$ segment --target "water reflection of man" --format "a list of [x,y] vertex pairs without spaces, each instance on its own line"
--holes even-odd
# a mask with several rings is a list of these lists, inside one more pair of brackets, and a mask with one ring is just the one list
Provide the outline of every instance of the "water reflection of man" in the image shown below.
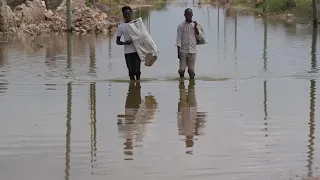
[[[183,135],[186,137],[185,142],[187,148],[192,148],[194,145],[194,136],[198,136],[202,133],[200,132],[203,127],[203,123],[206,115],[203,113],[198,112],[197,108],[197,104],[195,92],[195,84],[194,80],[190,80],[189,83],[188,87],[188,91],[186,91],[184,81],[182,80],[179,84],[179,91],[180,97],[178,105],[178,127],[179,135]],[[185,152],[188,154],[192,154],[192,150]]]
[[[133,142],[134,136],[133,132],[134,130],[134,126],[133,126],[135,122],[137,112],[140,107],[141,101],[141,87],[140,83],[136,83],[131,82],[129,85],[129,88],[126,100],[125,107],[125,114],[124,116],[118,115],[118,129],[119,133],[121,133],[125,139],[124,148],[124,154],[128,156],[132,156],[133,154]],[[125,160],[132,160],[132,158],[129,158]],[[124,118],[124,123],[123,120],[119,118]]]
[[151,95],[145,96],[144,100],[142,100],[141,95],[141,87],[140,83],[135,83],[131,82],[129,85],[129,88],[126,100],[125,107],[125,115],[118,115],[118,130],[120,135],[125,139],[124,148],[124,154],[128,156],[124,160],[132,160],[133,150],[133,142],[138,143],[142,141],[144,135],[145,129],[146,124],[150,123],[154,117],[157,107],[157,102],[155,98]]

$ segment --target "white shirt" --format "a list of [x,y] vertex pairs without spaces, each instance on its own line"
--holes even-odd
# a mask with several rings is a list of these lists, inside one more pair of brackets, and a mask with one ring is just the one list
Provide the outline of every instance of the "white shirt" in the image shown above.
[[[177,29],[177,33],[176,46],[178,46],[180,47],[180,51],[184,53],[195,53],[197,52],[196,43],[196,38],[194,26],[194,23],[189,23],[185,21],[178,25]],[[199,29],[199,26],[198,27]]]
[[[127,29],[128,23],[122,22],[118,27],[116,34],[117,37],[119,37],[123,36],[124,42],[132,39],[130,37]],[[124,52],[125,54],[137,52],[136,48],[134,47],[133,43],[129,45],[126,45],[125,43],[124,48]]]

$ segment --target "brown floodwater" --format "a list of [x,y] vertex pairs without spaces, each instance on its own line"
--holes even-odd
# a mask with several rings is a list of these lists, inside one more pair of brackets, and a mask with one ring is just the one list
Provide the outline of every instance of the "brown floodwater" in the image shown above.
[[[115,45],[115,36],[101,35],[96,36],[84,35],[54,35],[40,39],[43,49],[30,45],[27,40],[12,45],[0,45],[0,177],[4,180],[56,180],[121,179],[169,180],[186,179],[195,180],[210,179],[229,180],[233,179],[254,180],[298,179],[316,176],[320,174],[319,130],[317,121],[320,77],[317,66],[318,48],[318,30],[308,25],[298,25],[281,22],[273,22],[208,6],[198,6],[197,2],[183,1],[159,7],[155,10],[136,10],[136,17],[142,16],[146,25],[158,47],[160,52],[157,62],[151,67],[142,67],[142,79],[140,83],[129,83],[122,47]],[[176,57],[175,38],[177,25],[183,21],[183,12],[187,5],[194,10],[194,17],[203,27],[209,44],[199,46],[196,67],[196,81],[179,81],[177,73],[178,61]]]

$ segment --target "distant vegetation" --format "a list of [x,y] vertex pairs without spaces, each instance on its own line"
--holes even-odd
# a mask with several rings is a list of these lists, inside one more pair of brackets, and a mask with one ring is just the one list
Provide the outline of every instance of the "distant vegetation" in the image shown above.
[[[312,1],[310,0],[267,0],[267,12],[272,13],[278,13],[291,12],[297,14],[308,14],[312,12]],[[262,11],[263,5],[263,0],[236,0],[232,1],[224,0],[219,0],[222,1],[228,1],[224,3],[221,4],[227,4],[229,3],[233,5],[241,5],[247,7],[253,8],[256,11]]]
[[85,2],[87,5],[91,5],[94,1],[97,4],[101,3],[107,6],[115,7],[116,6],[128,4],[143,5],[153,5],[157,6],[163,4],[167,2],[167,0],[85,0]]
[[[96,5],[97,4],[102,4],[106,7],[108,7],[108,10],[111,14],[116,15],[121,15],[121,12],[120,7],[124,5],[133,5],[137,6],[141,5],[141,8],[138,7],[137,9],[137,13],[143,18],[148,16],[149,15],[149,11],[150,9],[155,10],[161,10],[165,8],[166,8],[166,3],[171,0],[85,0],[85,3],[89,6],[91,6],[94,1]],[[143,7],[146,5],[152,5],[149,7]]]
[[[311,1],[299,0],[286,0],[288,1],[280,0],[268,0],[268,4],[267,9],[268,12],[285,12],[289,10],[293,10],[300,13],[305,13],[311,10]],[[258,4],[257,4],[256,8],[258,8],[262,9],[263,2],[262,1]]]

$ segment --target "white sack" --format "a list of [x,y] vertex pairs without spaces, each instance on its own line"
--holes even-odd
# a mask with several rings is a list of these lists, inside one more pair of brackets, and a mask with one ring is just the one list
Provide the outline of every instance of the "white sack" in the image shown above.
[[152,38],[148,32],[143,22],[141,17],[140,17],[135,20],[131,21],[128,26],[128,33],[131,38],[139,56],[142,61],[145,61],[145,65],[147,66],[151,66],[157,59],[158,52],[157,47]]

